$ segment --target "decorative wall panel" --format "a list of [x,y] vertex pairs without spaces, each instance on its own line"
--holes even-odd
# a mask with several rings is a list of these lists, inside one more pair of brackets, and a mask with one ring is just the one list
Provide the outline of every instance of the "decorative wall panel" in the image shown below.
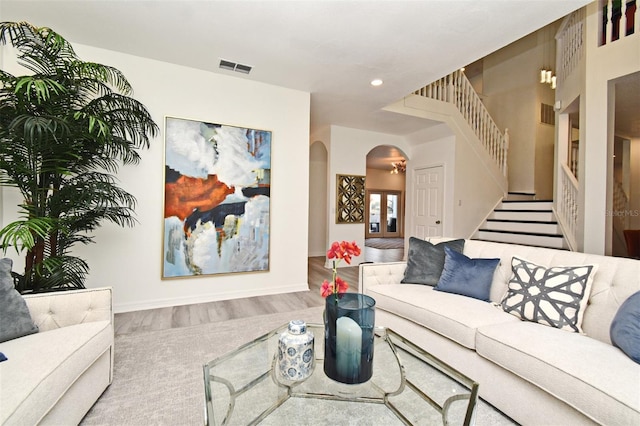
[[365,176],[343,175],[337,175],[337,184],[336,223],[364,223],[365,199]]

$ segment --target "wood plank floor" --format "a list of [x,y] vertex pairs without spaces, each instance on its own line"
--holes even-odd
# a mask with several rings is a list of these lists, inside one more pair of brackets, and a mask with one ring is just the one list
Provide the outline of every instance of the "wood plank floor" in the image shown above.
[[[324,267],[325,257],[310,257],[308,264],[309,291],[262,296],[170,307],[115,314],[114,320],[115,334],[118,335],[190,326],[207,323],[287,311],[299,310],[324,305],[324,299],[320,294],[320,288],[324,279],[331,280],[332,270]],[[384,250],[365,247],[365,261],[372,262],[385,262],[402,260],[404,254],[402,249],[394,249]],[[339,268],[339,275],[348,282],[352,291],[358,291],[358,266]]]

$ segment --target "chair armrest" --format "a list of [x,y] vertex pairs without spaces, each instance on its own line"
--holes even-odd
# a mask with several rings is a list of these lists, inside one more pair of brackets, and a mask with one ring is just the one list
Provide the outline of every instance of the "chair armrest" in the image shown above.
[[40,331],[45,331],[82,323],[108,320],[113,324],[112,293],[111,287],[73,290],[25,295],[24,297],[34,323],[38,326]]
[[359,286],[360,292],[366,294],[369,287],[375,285],[399,284],[403,278],[407,263],[403,261],[403,262],[369,263],[359,264]]

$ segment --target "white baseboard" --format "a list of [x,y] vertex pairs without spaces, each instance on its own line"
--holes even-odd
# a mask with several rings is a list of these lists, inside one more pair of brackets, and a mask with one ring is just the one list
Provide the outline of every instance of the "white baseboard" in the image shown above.
[[154,299],[141,302],[125,303],[114,303],[113,308],[115,313],[121,313],[144,310],[161,308],[218,301],[242,298],[296,292],[305,291],[309,291],[309,287],[308,283],[301,283],[296,285],[241,292],[230,292],[222,294],[218,293],[209,295],[201,295],[172,298]]

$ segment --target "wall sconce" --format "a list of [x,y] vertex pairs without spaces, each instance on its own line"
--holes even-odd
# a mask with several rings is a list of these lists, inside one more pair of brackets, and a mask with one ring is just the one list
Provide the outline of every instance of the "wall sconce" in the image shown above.
[[556,89],[556,77],[552,69],[554,61],[554,48],[552,44],[555,43],[555,39],[550,32],[552,30],[548,27],[545,27],[542,34],[542,59],[544,64],[540,72],[540,84],[549,84],[552,89]]
[[549,84],[553,90],[556,88],[556,77],[553,72],[552,70],[542,68],[540,72],[540,83],[543,84]]

